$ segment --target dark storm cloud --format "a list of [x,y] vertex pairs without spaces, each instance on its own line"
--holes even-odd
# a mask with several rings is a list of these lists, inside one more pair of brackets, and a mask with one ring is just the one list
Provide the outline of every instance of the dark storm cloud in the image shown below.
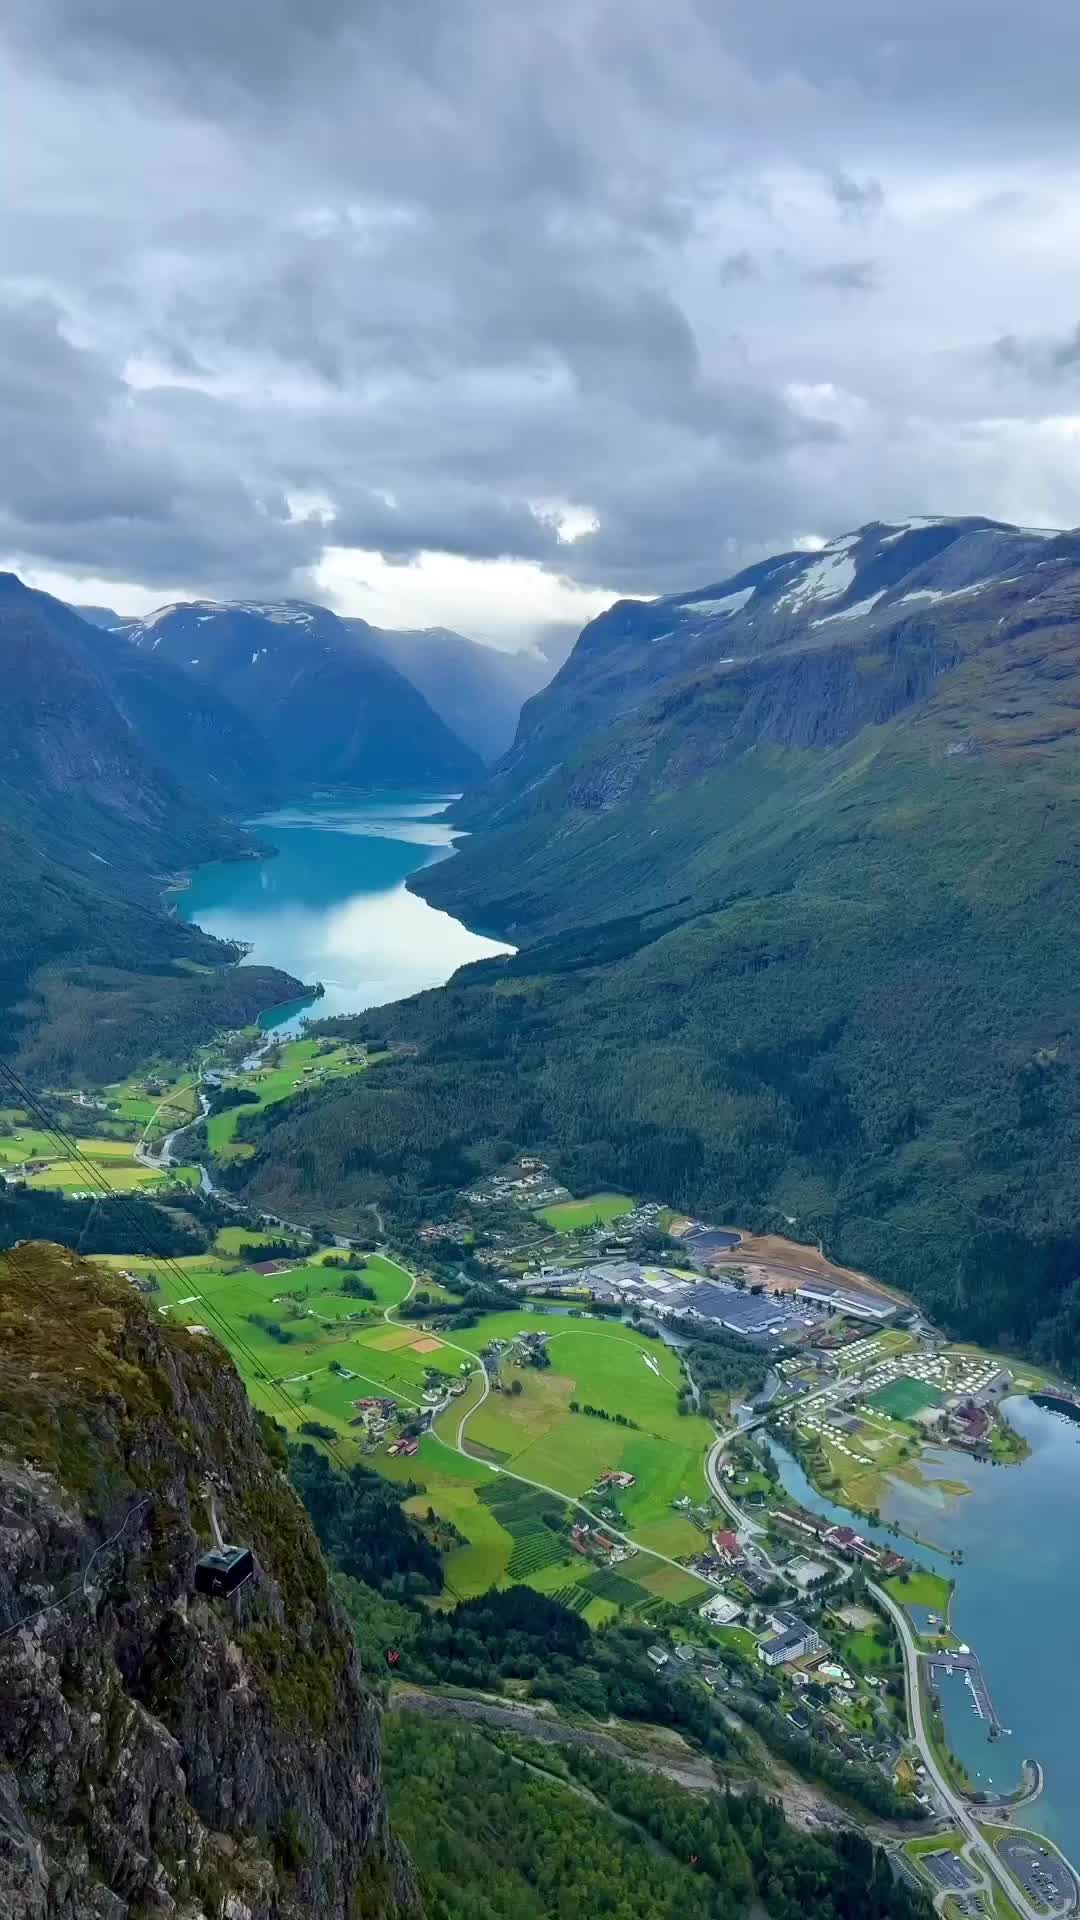
[[[1021,19],[997,0],[890,0],[738,7],[723,0],[494,0],[194,0],[170,9],[127,0],[8,0],[0,30],[8,71],[9,160],[0,226],[0,550],[33,564],[206,592],[285,591],[306,579],[329,541],[404,561],[427,549],[479,560],[511,555],[600,588],[662,591],[711,577],[772,545],[937,503],[1022,517],[1069,512],[1074,475],[1036,436],[1050,378],[1069,372],[1073,323],[1053,271],[1073,210],[1075,159],[1063,77],[1080,55],[1080,12],[1062,0],[1033,0]],[[559,502],[597,523],[571,544],[559,539]],[[1007,368],[1014,415],[1002,423],[993,374]]]

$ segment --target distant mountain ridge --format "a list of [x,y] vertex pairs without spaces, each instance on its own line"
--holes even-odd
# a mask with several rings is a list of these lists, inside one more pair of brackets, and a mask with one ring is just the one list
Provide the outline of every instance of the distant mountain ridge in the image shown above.
[[665,689],[698,675],[741,683],[774,654],[855,655],[866,637],[909,628],[939,603],[960,602],[1015,575],[1020,581],[1051,566],[1080,561],[1080,533],[1021,529],[983,518],[920,518],[901,523],[872,523],[813,552],[788,552],[766,559],[705,587],[648,601],[619,601],[584,628],[572,653],[551,681],[523,709],[515,742],[486,782],[457,812],[471,825],[494,823],[527,792],[530,805],[544,805],[538,794],[591,736],[644,706]]
[[415,685],[452,730],[488,764],[495,760],[512,745],[523,702],[551,679],[552,665],[536,648],[510,653],[478,643],[443,627],[420,630],[379,629],[358,618],[343,617],[343,625],[366,641]]
[[197,601],[166,606],[122,629],[130,646],[180,669],[230,702],[255,726],[275,764],[290,782],[373,786],[423,784],[458,788],[476,779],[482,770],[478,756],[452,733],[414,686],[359,635],[351,631],[329,610],[300,601],[224,603]]

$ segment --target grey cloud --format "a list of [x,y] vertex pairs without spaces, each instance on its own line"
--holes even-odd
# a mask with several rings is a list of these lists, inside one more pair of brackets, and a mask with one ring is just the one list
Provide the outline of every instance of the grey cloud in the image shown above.
[[885,203],[885,193],[879,180],[871,178],[861,182],[849,174],[842,171],[832,176],[829,184],[832,196],[841,211],[852,218],[864,220],[882,211]]
[[763,260],[747,251],[731,257],[721,264],[720,275],[722,282],[729,285],[772,278],[778,282],[794,282],[809,288],[821,288],[845,291],[872,292],[880,285],[880,272],[876,262],[868,258],[810,261],[794,256],[784,249],[775,249]]
[[1022,338],[1012,334],[1000,337],[993,345],[992,357],[1000,367],[1041,380],[1053,380],[1072,375],[1080,368],[1080,321],[1064,335],[1056,338]]
[[742,248],[726,256],[719,262],[717,272],[721,284],[732,285],[760,279],[762,269],[756,256],[747,248]]
[[[1004,332],[991,364],[1035,388],[1069,372],[1073,320],[1027,239],[1031,223],[1061,224],[1067,169],[1040,168],[1049,138],[1076,139],[1054,101],[1080,40],[1078,9],[1049,0],[986,31],[985,1],[887,0],[870,27],[861,0],[740,8],[648,0],[460,0],[229,0],[162,8],[125,0],[8,0],[0,30],[10,64],[11,162],[0,220],[0,549],[38,564],[209,592],[282,591],[309,575],[328,539],[405,559],[433,547],[475,559],[514,555],[608,590],[662,591],[704,579],[795,536],[940,502],[944,475],[967,510],[1008,511],[999,475],[1015,471],[986,426],[992,380],[967,344],[987,310]],[[597,532],[561,545],[542,504],[572,501],[596,514]],[[296,494],[328,499],[337,515],[331,530],[289,513]],[[1071,482],[1044,478],[1039,454],[1036,506]],[[829,297],[869,293],[885,281],[889,303]]]
[[867,259],[855,259],[826,262],[805,268],[803,276],[808,284],[834,288],[840,291],[872,292],[879,286],[879,272],[875,261]]

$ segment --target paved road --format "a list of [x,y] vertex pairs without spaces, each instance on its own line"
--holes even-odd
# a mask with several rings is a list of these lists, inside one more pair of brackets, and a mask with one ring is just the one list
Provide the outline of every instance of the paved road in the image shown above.
[[[685,1574],[687,1568],[677,1559],[647,1547],[596,1514],[581,1501],[559,1489],[524,1476],[504,1466],[489,1462],[492,1471],[513,1479],[536,1490],[543,1491],[565,1504],[572,1506],[609,1535],[636,1549],[638,1553],[657,1559]],[[491,1389],[486,1370],[478,1361],[475,1353],[458,1345],[440,1333],[443,1344],[458,1352],[472,1364],[474,1370],[483,1374],[484,1390],[476,1405],[463,1414],[458,1425],[456,1441],[449,1441],[432,1427],[433,1437],[448,1449],[474,1461],[478,1457],[468,1453],[464,1443],[466,1421],[484,1404]],[[415,1277],[384,1251],[382,1257],[415,1284]],[[383,1319],[391,1320],[394,1309],[386,1308]],[[713,1582],[702,1578],[702,1585],[715,1586]]]
[[[964,1855],[988,1887],[987,1874],[991,1875],[1024,1920],[1047,1920],[1046,1911],[1033,1906],[980,1831],[964,1800],[948,1781],[935,1758],[926,1727],[919,1681],[917,1644],[905,1612],[882,1587],[868,1579],[867,1586],[892,1619],[898,1630],[904,1655],[906,1691],[913,1734],[927,1771],[965,1838]],[[720,1477],[719,1462],[726,1447],[746,1429],[736,1429],[720,1435],[707,1457],[706,1472],[709,1487],[744,1533],[754,1535],[766,1531],[760,1524],[750,1519],[732,1498]],[[1056,1910],[1060,1915],[1075,1910],[1076,1900]]]
[[[867,1589],[888,1613],[897,1629],[903,1649],[907,1698],[912,1731],[926,1769],[938,1792],[966,1839],[965,1855],[985,1876],[988,1871],[1024,1920],[1046,1920],[1046,1910],[1034,1907],[982,1834],[965,1801],[949,1781],[936,1759],[927,1730],[919,1678],[919,1653],[915,1638],[903,1608],[877,1583],[867,1580]],[[1061,1913],[1069,1912],[1071,1907],[1063,1906],[1054,1911]]]
[[[937,1764],[926,1728],[919,1680],[917,1644],[904,1611],[883,1588],[868,1579],[867,1586],[895,1622],[904,1654],[906,1689],[913,1734],[930,1777],[965,1838],[963,1852],[986,1886],[989,1873],[1023,1920],[1047,1920],[1047,1912],[1034,1907],[983,1836],[967,1806]],[[706,1476],[709,1487],[744,1533],[758,1536],[766,1531],[761,1523],[751,1520],[728,1493],[719,1473],[719,1460],[726,1447],[747,1430],[744,1426],[719,1435],[706,1458]],[[633,1538],[601,1519],[581,1502],[556,1489],[498,1465],[494,1470],[573,1506],[617,1539],[684,1572],[681,1562],[638,1544]],[[489,1386],[486,1369],[477,1366],[476,1354],[444,1338],[444,1344],[465,1357],[484,1375],[484,1394],[459,1422],[456,1443],[435,1434],[440,1443],[470,1459],[463,1442],[466,1420],[488,1398]],[[410,1294],[416,1278],[385,1254],[390,1263],[410,1280]],[[1060,1915],[1075,1910],[1076,1901],[1055,1911]],[[383,1319],[391,1320],[393,1308],[386,1308]],[[807,1396],[803,1404],[821,1395]]]

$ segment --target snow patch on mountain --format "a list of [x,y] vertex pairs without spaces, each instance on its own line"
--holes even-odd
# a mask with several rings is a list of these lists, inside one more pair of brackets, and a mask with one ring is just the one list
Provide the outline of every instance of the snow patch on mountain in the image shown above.
[[777,602],[778,607],[795,610],[814,600],[836,598],[850,589],[856,579],[856,565],[850,550],[858,545],[862,535],[855,533],[831,544],[799,577]]
[[722,615],[730,616],[742,609],[753,596],[756,590],[755,584],[718,598],[700,598],[681,602],[681,607],[685,610],[704,617],[712,617]]
[[815,628],[835,621],[861,618],[868,614],[884,596],[886,589],[882,589],[866,599],[832,614],[814,620],[810,623]]
[[945,524],[942,517],[917,516],[902,523],[896,524],[893,531],[883,536],[880,542],[881,547],[892,546],[910,532]]

